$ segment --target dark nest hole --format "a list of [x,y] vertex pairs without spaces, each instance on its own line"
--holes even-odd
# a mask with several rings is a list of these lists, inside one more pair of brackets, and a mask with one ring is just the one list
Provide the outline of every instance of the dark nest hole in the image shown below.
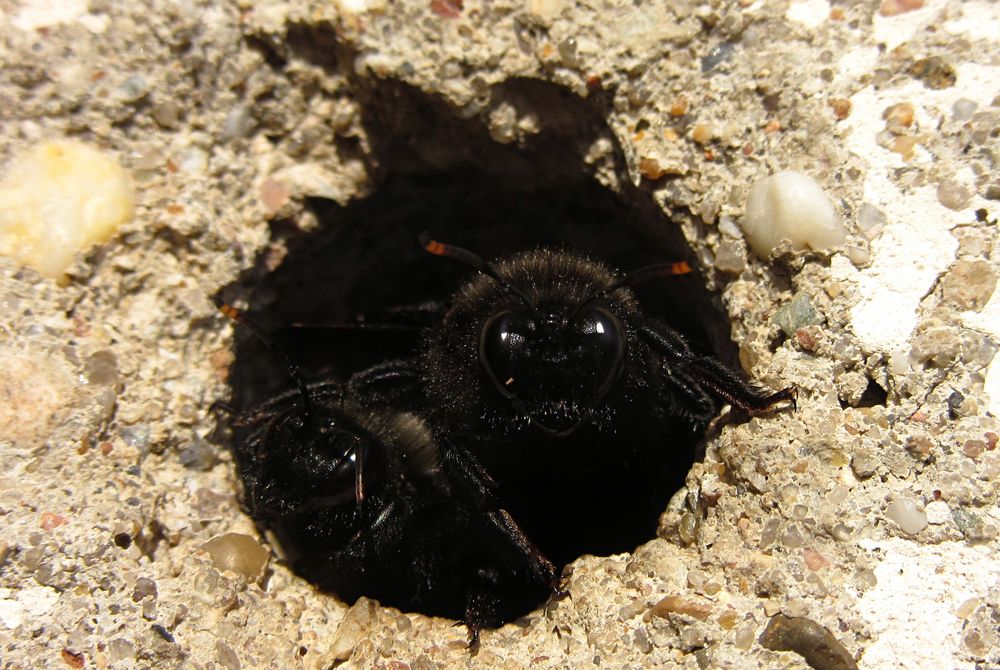
[[[598,184],[582,156],[597,135],[609,136],[599,103],[582,101],[553,86],[534,82],[515,82],[492,92],[493,100],[504,98],[554,121],[521,147],[494,143],[480,119],[461,119],[440,102],[393,82],[382,82],[366,90],[366,123],[383,176],[371,196],[343,207],[324,200],[309,203],[322,225],[305,233],[289,222],[274,223],[272,245],[288,249],[278,268],[268,271],[265,255],[221,296],[248,303],[248,314],[282,344],[308,381],[343,379],[380,361],[413,355],[421,343],[409,333],[333,330],[323,326],[358,322],[391,323],[393,309],[445,300],[473,274],[469,266],[426,254],[417,243],[418,232],[426,230],[439,240],[465,247],[488,259],[542,246],[578,250],[623,272],[653,263],[685,259],[697,266],[675,220],[665,217],[647,192],[630,186],[620,154],[615,158],[623,190],[618,194]],[[563,529],[531,538],[560,567],[583,554],[605,555],[630,551],[655,536],[659,514],[683,481],[702,435],[691,433],[669,448],[690,456],[648,491],[656,505],[624,513],[603,501],[600,490],[574,502],[575,523],[537,523],[529,516],[552,514],[552,509],[522,509],[521,526]],[[646,312],[664,320],[687,337],[695,348],[735,367],[736,351],[721,304],[696,274],[653,281],[634,288]],[[245,409],[291,386],[282,363],[246,331],[237,333],[236,359],[231,376],[234,406]],[[581,524],[598,531],[577,536]],[[408,607],[383,596],[385,604]],[[503,496],[518,497],[518,491],[503,491]]]

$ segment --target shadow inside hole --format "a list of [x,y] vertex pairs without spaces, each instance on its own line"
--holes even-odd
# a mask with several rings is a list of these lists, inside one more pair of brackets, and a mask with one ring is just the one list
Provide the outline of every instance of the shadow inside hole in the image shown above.
[[[447,300],[474,272],[455,260],[430,256],[417,244],[417,234],[425,229],[438,240],[466,248],[488,260],[543,246],[581,252],[622,273],[657,262],[685,260],[698,267],[675,222],[666,218],[647,195],[625,186],[626,197],[615,194],[581,172],[574,178],[537,178],[549,166],[541,163],[511,179],[502,171],[470,168],[467,163],[434,170],[417,150],[406,160],[390,161],[407,168],[387,175],[373,196],[343,207],[325,200],[310,203],[321,227],[305,233],[287,224],[275,224],[272,245],[288,249],[279,266],[269,270],[273,252],[265,252],[254,268],[222,296],[247,298],[251,317],[282,344],[307,381],[341,380],[380,361],[415,356],[422,342],[410,332],[335,330],[323,326],[358,322],[392,324],[396,308]],[[629,551],[655,537],[659,516],[689,470],[702,433],[662,426],[658,432],[671,467],[624,487],[629,492],[621,497],[599,481],[546,483],[542,492],[537,481],[503,492],[503,504],[535,543],[559,568],[583,554],[606,555]],[[634,287],[645,312],[684,334],[695,348],[735,367],[736,349],[729,339],[729,324],[716,299],[696,274],[653,280]],[[247,408],[291,387],[282,363],[247,332],[237,336],[236,360],[230,377],[236,407]],[[545,457],[530,440],[521,446],[512,469],[545,471]],[[489,165],[494,145],[482,139],[473,141],[481,165]],[[592,451],[617,449],[613,436],[603,436],[588,446]],[[399,155],[407,150],[383,141],[380,156]],[[381,593],[384,603],[412,610],[414,605]],[[503,146],[496,163],[512,164],[511,146]],[[524,602],[524,614],[540,603]],[[461,612],[426,612],[458,617]],[[535,156],[559,155],[553,149]],[[400,113],[402,119],[421,115]]]

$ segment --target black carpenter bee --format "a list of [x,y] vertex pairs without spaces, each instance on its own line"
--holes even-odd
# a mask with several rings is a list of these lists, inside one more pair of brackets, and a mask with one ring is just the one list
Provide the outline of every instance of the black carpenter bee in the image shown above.
[[445,304],[427,307],[416,356],[384,361],[347,378],[306,385],[281,349],[243,316],[223,304],[223,312],[249,325],[271,349],[283,356],[297,387],[235,417],[235,456],[248,512],[276,541],[294,571],[349,602],[362,594],[401,608],[461,620],[474,644],[481,628],[501,625],[560,592],[560,568],[579,554],[622,552],[621,519],[643,515],[652,538],[658,515],[681,483],[693,457],[690,440],[677,439],[703,429],[723,400],[753,415],[786,401],[794,406],[794,387],[766,394],[713,358],[694,353],[678,332],[644,313],[629,286],[656,277],[687,272],[686,263],[653,265],[620,277],[600,263],[570,252],[542,249],[487,263],[474,253],[420,237],[428,252],[462,261],[478,272]]

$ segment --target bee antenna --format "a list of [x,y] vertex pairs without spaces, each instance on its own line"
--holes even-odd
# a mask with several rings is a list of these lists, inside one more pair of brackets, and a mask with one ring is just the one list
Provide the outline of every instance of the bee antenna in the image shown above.
[[247,328],[268,350],[282,359],[290,376],[298,389],[302,401],[304,417],[304,422],[308,422],[312,408],[312,402],[306,385],[300,374],[297,366],[293,363],[279,343],[268,335],[262,328],[255,323],[240,310],[226,303],[217,296],[212,296],[211,300],[219,311],[229,319]]
[[460,261],[472,267],[491,278],[503,288],[516,295],[534,312],[536,309],[529,299],[519,290],[501,278],[491,264],[485,261],[478,255],[463,248],[439,242],[431,238],[428,232],[424,231],[418,234],[418,242],[426,251],[434,255],[452,258]]
[[676,276],[690,273],[692,269],[686,261],[678,261],[649,265],[628,273],[620,279],[582,301],[573,314],[574,317],[586,306],[620,288],[629,287],[656,278],[667,276]]

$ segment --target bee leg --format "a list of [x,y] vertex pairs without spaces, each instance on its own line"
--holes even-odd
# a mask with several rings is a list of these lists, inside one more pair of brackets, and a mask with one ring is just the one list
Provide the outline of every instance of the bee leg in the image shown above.
[[546,585],[552,593],[560,592],[559,575],[555,566],[530,539],[506,510],[500,507],[500,503],[495,494],[496,484],[474,456],[468,450],[451,444],[444,457],[452,476],[451,481],[459,483],[462,487],[463,491],[480,509],[485,515],[491,526],[511,543],[526,559],[530,577],[537,582]]
[[500,600],[496,593],[483,589],[474,589],[467,594],[465,615],[463,620],[455,625],[463,625],[467,628],[468,640],[468,647],[472,649],[477,648],[480,640],[480,631],[484,628],[495,628],[502,624],[502,620],[499,615],[500,605]]
[[720,397],[751,415],[763,414],[775,405],[786,401],[794,410],[797,405],[797,387],[791,386],[770,394],[743,380],[717,360],[709,357],[698,357],[690,364],[690,369],[698,383]]
[[787,402],[795,409],[797,396],[796,387],[788,387],[777,392],[769,393],[744,380],[735,372],[713,358],[694,354],[681,336],[663,324],[654,322],[640,327],[640,334],[656,352],[665,357],[667,366],[675,370],[680,377],[688,377],[703,389],[752,415],[764,413],[778,403]]

